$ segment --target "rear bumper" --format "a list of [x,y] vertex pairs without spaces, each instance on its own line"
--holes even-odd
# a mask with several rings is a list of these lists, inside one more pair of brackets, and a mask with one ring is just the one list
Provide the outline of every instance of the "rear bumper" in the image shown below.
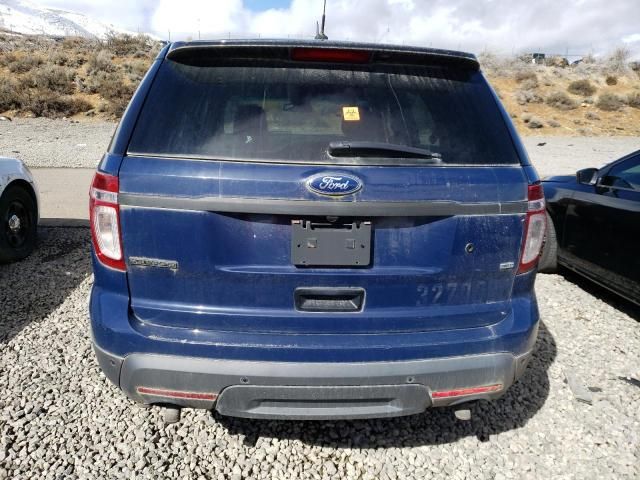
[[[184,407],[214,409],[224,415],[252,418],[287,419],[321,419],[393,417],[419,413],[430,407],[451,405],[478,399],[493,400],[501,396],[523,372],[531,352],[518,356],[508,353],[498,353],[394,362],[333,363],[269,362],[212,359],[138,353],[130,354],[123,358],[111,354],[94,344],[99,363],[107,377],[135,401],[147,404],[172,404]],[[488,392],[446,396],[446,392],[474,387],[500,385]]]

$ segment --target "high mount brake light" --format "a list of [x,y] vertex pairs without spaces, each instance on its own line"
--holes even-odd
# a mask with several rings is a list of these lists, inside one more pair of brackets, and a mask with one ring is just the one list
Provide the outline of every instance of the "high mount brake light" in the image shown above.
[[119,182],[118,177],[96,172],[90,190],[90,221],[93,246],[99,261],[105,265],[114,269],[122,271],[126,270],[122,247],[118,200]]
[[323,48],[304,48],[298,47],[291,50],[291,59],[295,61],[323,62],[340,63],[369,63],[371,59],[371,53],[367,51]]
[[524,273],[534,268],[538,261],[543,244],[546,227],[546,219],[544,193],[542,186],[539,182],[538,184],[528,185],[528,207],[526,215],[524,230],[524,236],[521,256],[519,264],[518,273]]

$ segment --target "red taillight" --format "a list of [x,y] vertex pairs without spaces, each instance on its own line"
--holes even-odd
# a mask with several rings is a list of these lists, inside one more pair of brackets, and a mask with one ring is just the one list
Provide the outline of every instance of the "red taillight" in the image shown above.
[[371,56],[369,51],[339,49],[321,48],[292,48],[291,55],[292,60],[297,61],[322,62],[355,63],[369,63]]
[[494,385],[455,389],[454,390],[438,391],[432,392],[431,397],[434,399],[447,398],[460,397],[479,394],[486,393],[496,392],[502,390],[503,386],[502,384],[496,384]]
[[538,261],[543,244],[546,227],[546,219],[544,193],[542,185],[540,183],[528,186],[528,206],[524,228],[524,236],[521,256],[519,264],[518,273],[524,273],[534,268]]
[[118,177],[96,172],[90,190],[90,222],[94,249],[100,262],[109,267],[122,271],[126,270],[122,247],[120,228],[118,197],[119,187]]

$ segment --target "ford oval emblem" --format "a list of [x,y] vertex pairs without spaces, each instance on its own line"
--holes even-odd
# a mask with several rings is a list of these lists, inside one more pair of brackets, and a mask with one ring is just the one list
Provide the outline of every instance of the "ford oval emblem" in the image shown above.
[[321,194],[338,196],[352,194],[360,190],[363,186],[361,180],[354,176],[345,174],[329,173],[322,173],[310,177],[307,181],[307,188],[311,191]]

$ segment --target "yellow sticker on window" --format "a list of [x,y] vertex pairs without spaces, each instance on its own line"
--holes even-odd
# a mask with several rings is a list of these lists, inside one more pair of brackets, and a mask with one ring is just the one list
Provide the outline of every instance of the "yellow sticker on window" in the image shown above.
[[343,107],[343,117],[344,121],[360,121],[360,117],[359,110],[357,106],[352,106],[354,107]]

